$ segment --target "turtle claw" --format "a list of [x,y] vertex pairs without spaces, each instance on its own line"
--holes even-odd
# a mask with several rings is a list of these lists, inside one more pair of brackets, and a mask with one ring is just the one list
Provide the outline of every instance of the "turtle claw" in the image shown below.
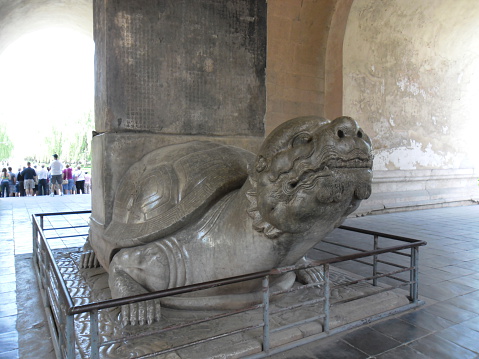
[[80,268],[83,269],[92,268],[96,268],[101,266],[98,260],[94,251],[86,251],[81,254],[80,263]]
[[298,279],[301,283],[306,284],[320,283],[324,281],[324,271],[323,273],[322,267],[311,267],[313,268],[302,269],[297,271],[296,274]]
[[159,300],[150,300],[141,302],[128,304],[121,307],[121,321],[123,326],[127,326],[129,325],[134,326],[138,325],[140,326],[153,324],[155,322],[159,322],[161,317],[161,309],[160,305]]
[[92,248],[90,243],[89,238],[87,238],[82,250],[82,253],[80,259],[80,269],[96,268],[101,266],[95,253]]

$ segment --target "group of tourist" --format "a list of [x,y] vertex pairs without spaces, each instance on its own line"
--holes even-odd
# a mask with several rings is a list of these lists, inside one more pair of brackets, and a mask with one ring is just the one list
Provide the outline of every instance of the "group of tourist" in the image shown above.
[[58,159],[58,155],[54,153],[53,160],[46,169],[44,164],[32,167],[30,162],[27,162],[27,167],[19,168],[17,173],[12,172],[12,167],[3,168],[1,174],[1,190],[0,197],[40,196],[46,195],[55,196],[55,194],[62,196],[72,194],[87,194],[91,193],[91,176],[88,172],[84,171],[80,165],[77,166],[75,171],[69,164],[64,165]]

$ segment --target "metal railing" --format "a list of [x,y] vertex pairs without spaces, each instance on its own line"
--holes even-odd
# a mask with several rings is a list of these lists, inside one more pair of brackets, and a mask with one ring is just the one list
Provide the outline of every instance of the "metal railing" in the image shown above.
[[[83,214],[92,213],[88,211],[75,212],[33,214],[33,258],[35,270],[47,316],[55,351],[58,358],[77,358],[78,351],[76,347],[75,316],[87,313],[89,317],[90,358],[100,358],[101,348],[128,340],[129,336],[104,341],[99,333],[99,311],[138,302],[157,299],[255,279],[262,279],[262,302],[248,307],[193,320],[157,330],[136,334],[135,338],[143,336],[160,335],[166,332],[251,311],[261,310],[263,314],[257,323],[238,329],[171,347],[163,350],[136,357],[145,358],[168,353],[236,334],[262,328],[262,346],[259,353],[248,356],[248,358],[260,358],[286,350],[407,310],[422,304],[418,299],[418,249],[427,242],[403,237],[343,226],[344,230],[373,236],[373,248],[369,250],[342,244],[329,240],[322,241],[331,246],[346,249],[355,253],[338,256],[330,251],[331,258],[311,262],[309,265],[285,267],[202,283],[129,297],[108,300],[80,305],[75,305],[47,240],[58,237],[46,237],[45,233],[56,228],[44,228],[44,218],[48,216]],[[385,278],[396,281],[398,285],[381,286],[374,294],[407,287],[409,304],[332,328],[330,327],[331,307],[349,301],[360,299],[360,296],[331,302],[331,291],[361,283],[378,286],[378,281]],[[323,277],[321,282],[295,286],[288,290],[270,291],[270,277],[313,267],[322,267]],[[318,320],[322,322],[323,332],[276,347],[271,347],[271,334],[295,326]],[[352,280],[345,283],[331,283],[329,267],[333,264],[337,265],[352,260],[358,264],[372,267],[371,275]],[[270,319],[272,315],[299,307],[317,305],[323,309],[318,315],[276,328],[270,328]],[[287,307],[272,310],[269,299],[273,296],[308,289],[314,287],[323,288],[320,295],[312,300]],[[409,258],[407,265],[380,259],[382,254],[390,254]],[[380,248],[379,238],[401,242],[401,244]],[[394,267],[392,271],[379,271],[379,265]],[[409,279],[400,278],[401,273],[409,273]],[[74,236],[86,236],[85,232]],[[367,262],[366,258],[371,258],[373,263]]]

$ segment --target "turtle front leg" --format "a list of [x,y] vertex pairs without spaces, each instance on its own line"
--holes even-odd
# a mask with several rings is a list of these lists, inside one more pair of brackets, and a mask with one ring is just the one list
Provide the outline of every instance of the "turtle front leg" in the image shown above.
[[[127,248],[123,249],[115,255],[110,265],[109,284],[113,298],[120,298],[148,293],[152,291],[166,289],[168,285],[167,279],[169,274],[168,270],[160,263],[166,263],[160,260],[159,266],[158,257],[162,257],[161,253],[152,250],[145,247],[140,247],[136,248]],[[160,300],[152,300],[128,304],[121,307],[121,320],[123,325],[138,325],[150,324],[156,321],[160,321],[161,308],[160,305]]]
[[[155,321],[160,321],[161,309],[159,300],[151,300],[123,305],[121,308],[121,320],[123,325],[137,325],[151,324]],[[125,271],[116,268],[110,275],[109,283],[113,298],[118,298],[148,293],[148,291],[144,288],[129,275]]]

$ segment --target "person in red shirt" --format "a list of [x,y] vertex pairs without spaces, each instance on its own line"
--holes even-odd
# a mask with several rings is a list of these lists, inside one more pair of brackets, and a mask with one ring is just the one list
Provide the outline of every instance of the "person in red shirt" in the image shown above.
[[68,163],[63,171],[63,178],[64,182],[67,181],[67,183],[65,184],[63,184],[63,188],[64,194],[71,194],[71,192],[74,186],[73,173],[72,169]]

